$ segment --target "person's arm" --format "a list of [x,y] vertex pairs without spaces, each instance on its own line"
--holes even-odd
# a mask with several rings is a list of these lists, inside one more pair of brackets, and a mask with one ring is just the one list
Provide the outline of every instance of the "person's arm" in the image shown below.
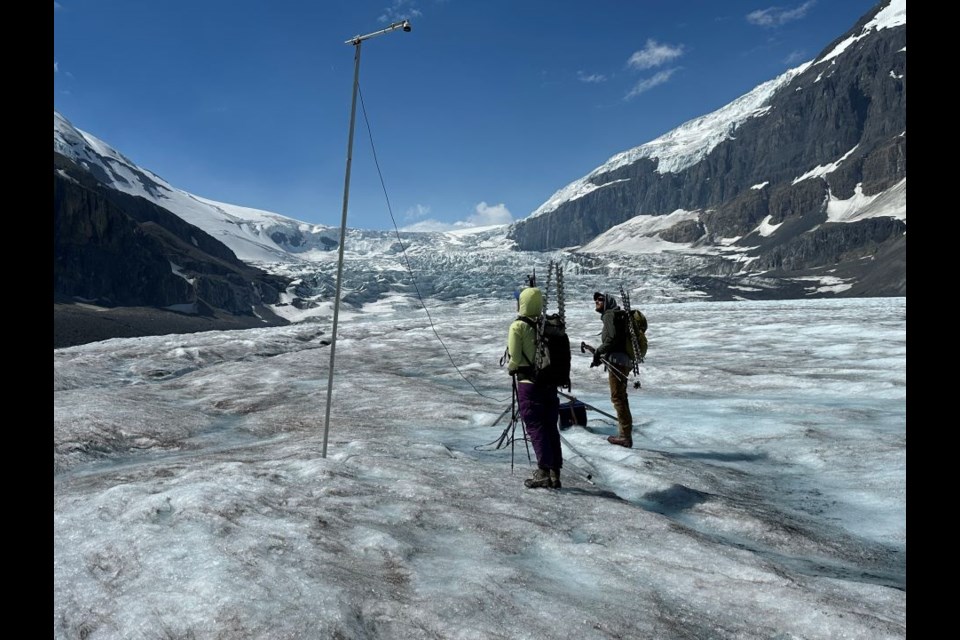
[[597,348],[595,352],[595,356],[601,356],[609,353],[612,347],[616,332],[614,321],[614,313],[609,313],[605,312],[602,316],[603,327],[601,335],[602,342]]

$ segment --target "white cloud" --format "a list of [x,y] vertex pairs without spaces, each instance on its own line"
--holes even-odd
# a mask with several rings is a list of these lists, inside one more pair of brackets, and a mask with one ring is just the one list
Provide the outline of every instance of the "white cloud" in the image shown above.
[[785,65],[792,66],[800,63],[808,59],[807,54],[800,50],[795,50],[786,56],[783,61]]
[[809,0],[798,7],[791,9],[786,9],[776,6],[765,9],[756,10],[746,15],[746,19],[748,23],[764,27],[776,27],[805,17],[808,10],[816,4],[815,0]]
[[476,205],[475,212],[464,220],[451,223],[442,222],[434,219],[424,220],[402,228],[402,231],[430,232],[460,230],[509,224],[514,221],[512,214],[504,204],[490,205],[482,201]]
[[480,202],[476,207],[476,213],[468,217],[465,223],[456,223],[461,226],[470,226],[470,227],[506,224],[513,222],[513,218],[511,213],[503,203],[491,206],[484,202]]
[[[661,44],[652,39],[648,39],[643,50],[634,52],[628,60],[627,67],[640,70],[658,67],[683,55],[683,45],[669,45]],[[638,81],[623,99],[629,100],[645,92],[654,87],[667,82],[680,67],[676,67],[658,72],[655,76]]]
[[54,65],[54,73],[57,73],[58,71],[58,64],[55,60]]
[[652,88],[668,81],[669,79],[679,68],[673,68],[659,72],[652,77],[642,80],[635,84],[625,97],[627,101],[647,91]]
[[661,44],[652,39],[648,39],[644,49],[633,53],[627,63],[629,67],[641,70],[660,66],[677,58],[683,55],[683,45],[676,46]]
[[390,7],[385,8],[383,14],[377,19],[381,22],[387,22],[391,23],[412,18],[419,17],[423,14],[412,0],[394,0]]
[[405,226],[400,228],[400,231],[409,232],[431,232],[448,231],[454,229],[454,225],[433,219],[429,219]]
[[602,74],[595,74],[597,73],[588,74],[582,71],[577,71],[577,77],[581,82],[590,83],[598,83],[605,82],[607,78]]
[[413,207],[407,209],[404,215],[406,220],[416,220],[421,219],[430,214],[431,208],[426,205],[417,204]]

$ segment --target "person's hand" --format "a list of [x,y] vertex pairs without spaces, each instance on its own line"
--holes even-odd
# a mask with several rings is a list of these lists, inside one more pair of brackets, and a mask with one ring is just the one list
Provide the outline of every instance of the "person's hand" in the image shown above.
[[590,368],[600,366],[601,362],[600,354],[594,353],[592,361],[590,365]]

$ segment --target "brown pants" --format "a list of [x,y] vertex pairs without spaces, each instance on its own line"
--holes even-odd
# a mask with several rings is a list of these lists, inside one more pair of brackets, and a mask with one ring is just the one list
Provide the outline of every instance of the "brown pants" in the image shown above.
[[613,365],[608,365],[608,379],[611,395],[611,401],[616,411],[618,422],[619,436],[632,438],[632,416],[629,404],[627,391],[628,376],[632,368]]

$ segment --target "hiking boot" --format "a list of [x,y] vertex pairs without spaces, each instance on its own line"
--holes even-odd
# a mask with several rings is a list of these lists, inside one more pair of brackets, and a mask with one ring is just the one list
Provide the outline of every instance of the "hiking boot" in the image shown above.
[[632,438],[628,437],[616,436],[609,436],[607,439],[608,442],[612,444],[622,446],[628,448],[632,448]]
[[551,484],[551,488],[556,489],[561,489],[560,473],[560,469],[552,469],[549,471]]
[[525,480],[524,483],[527,488],[549,488],[552,486],[550,470],[537,468],[534,472],[532,477]]

